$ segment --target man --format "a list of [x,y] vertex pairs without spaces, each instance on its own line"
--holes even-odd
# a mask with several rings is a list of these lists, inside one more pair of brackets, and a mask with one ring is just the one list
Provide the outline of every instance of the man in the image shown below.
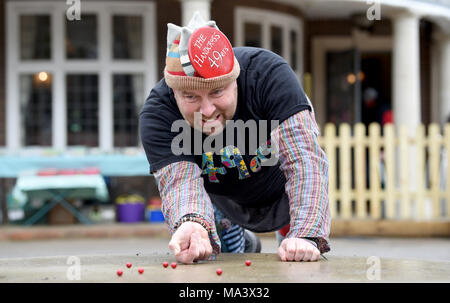
[[[179,262],[188,263],[213,257],[221,252],[221,243],[216,226],[215,208],[234,224],[255,232],[277,231],[289,224],[289,230],[281,240],[278,253],[282,261],[317,261],[321,254],[329,251],[328,241],[330,222],[328,203],[328,164],[325,154],[318,144],[317,137],[319,133],[314,117],[313,109],[291,68],[282,58],[266,50],[246,47],[232,48],[227,38],[217,27],[214,21],[205,22],[197,13],[185,28],[168,23],[168,47],[164,77],[152,90],[140,114],[140,129],[143,145],[163,201],[162,210],[172,236],[169,246]],[[248,129],[249,137],[239,121],[258,127]],[[274,127],[267,128],[267,121],[276,122]],[[256,146],[251,144],[255,138],[261,138]],[[181,121],[188,126],[189,131],[182,127]],[[225,147],[220,146],[227,138]]]

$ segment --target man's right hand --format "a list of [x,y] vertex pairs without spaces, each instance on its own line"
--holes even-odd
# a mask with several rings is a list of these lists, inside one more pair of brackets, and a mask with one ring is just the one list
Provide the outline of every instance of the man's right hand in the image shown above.
[[201,225],[195,222],[183,222],[178,228],[172,236],[171,240],[169,243],[169,247],[174,254],[177,261],[188,264],[193,263],[193,261],[208,259],[212,253],[212,248],[207,230]]

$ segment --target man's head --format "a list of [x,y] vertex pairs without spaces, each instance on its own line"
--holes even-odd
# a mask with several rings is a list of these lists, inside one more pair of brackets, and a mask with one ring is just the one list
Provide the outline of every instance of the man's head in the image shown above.
[[227,229],[231,228],[232,225],[230,220],[226,218],[224,218],[220,220],[220,223],[222,227],[225,230],[229,230]]
[[166,65],[164,73],[166,83],[173,90],[178,107],[184,118],[191,126],[209,135],[219,133],[225,125],[226,121],[231,119],[234,115],[237,103],[237,85],[236,80],[240,72],[240,66],[234,55],[232,47],[228,39],[217,27],[214,21],[204,21],[199,13],[195,13],[192,19],[186,27],[179,27],[173,24],[168,24]]
[[175,98],[179,109],[185,120],[194,128],[203,132],[208,135],[220,133],[224,128],[227,120],[231,120],[235,114],[237,103],[237,84],[235,80],[220,87],[210,89],[194,90],[186,89],[174,90]]
[[377,90],[371,87],[368,87],[364,92],[364,101],[367,107],[373,107],[375,104],[378,97],[378,93]]

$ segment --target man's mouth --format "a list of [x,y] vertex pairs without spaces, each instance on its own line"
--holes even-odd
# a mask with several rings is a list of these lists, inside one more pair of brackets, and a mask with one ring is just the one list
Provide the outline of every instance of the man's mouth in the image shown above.
[[217,121],[220,117],[220,114],[218,114],[218,115],[211,119],[205,120],[206,119],[202,119],[202,122],[203,124],[210,123]]

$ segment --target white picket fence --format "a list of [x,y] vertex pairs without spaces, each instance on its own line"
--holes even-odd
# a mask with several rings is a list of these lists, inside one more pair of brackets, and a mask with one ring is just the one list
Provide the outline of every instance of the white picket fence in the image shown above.
[[359,123],[353,126],[353,130],[349,124],[340,124],[337,133],[335,124],[326,124],[319,142],[328,156],[329,164],[329,198],[332,218],[345,219],[360,219],[435,220],[450,219],[450,166],[448,162],[450,157],[450,124],[446,124],[442,133],[438,124],[429,124],[427,135],[425,135],[426,125],[420,125],[417,129],[414,136],[410,136],[406,126],[399,126],[397,133],[393,124],[386,124],[382,129],[378,123],[369,124],[369,134],[366,136],[366,128],[363,124]]

